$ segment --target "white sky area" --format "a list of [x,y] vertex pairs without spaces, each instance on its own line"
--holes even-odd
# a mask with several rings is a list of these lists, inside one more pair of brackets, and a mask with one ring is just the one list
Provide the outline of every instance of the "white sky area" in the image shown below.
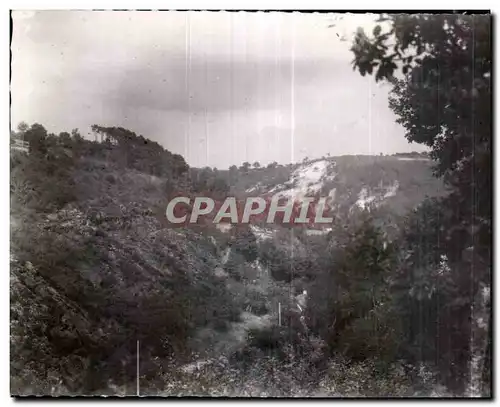
[[360,26],[371,33],[376,16],[363,14],[206,12],[20,11],[13,13],[14,25],[12,43],[12,77],[11,86],[13,127],[21,121],[42,123],[50,132],[57,133],[77,128],[86,136],[92,124],[124,127],[159,142],[170,151],[183,155],[190,165],[224,168],[247,161],[265,164],[274,161],[284,164],[326,155],[395,153],[426,150],[423,146],[408,143],[388,106],[389,85],[376,84],[373,77],[363,77],[351,67],[353,56],[350,49],[354,32]]

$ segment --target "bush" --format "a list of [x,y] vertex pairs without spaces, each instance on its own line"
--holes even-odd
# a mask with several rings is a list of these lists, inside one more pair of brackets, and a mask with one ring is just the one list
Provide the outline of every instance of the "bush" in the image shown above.
[[298,239],[292,239],[288,233],[283,232],[274,239],[262,242],[259,246],[259,257],[263,264],[268,268],[272,278],[276,281],[290,283],[293,279],[310,277],[313,266],[312,255]]
[[235,235],[231,242],[231,249],[237,254],[242,255],[247,262],[252,262],[258,259],[258,251],[257,240],[254,234],[250,228],[244,228],[236,231]]
[[391,307],[391,298],[389,280],[390,272],[395,268],[396,260],[392,244],[385,242],[382,233],[367,219],[346,232],[344,236],[338,236],[333,256],[334,263],[326,270],[322,270],[317,279],[312,283],[310,299],[307,310],[310,327],[327,342],[331,353],[340,352],[356,360],[363,360],[376,356],[388,363],[393,361],[398,349],[398,338],[400,338],[400,324]]

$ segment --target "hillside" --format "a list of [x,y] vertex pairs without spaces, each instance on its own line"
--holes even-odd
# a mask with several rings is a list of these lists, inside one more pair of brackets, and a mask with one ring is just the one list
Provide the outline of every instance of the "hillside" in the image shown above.
[[[431,176],[429,161],[403,160],[397,157],[331,157],[283,167],[223,171],[189,168],[181,156],[175,156],[157,144],[124,129],[95,127],[103,134],[103,142],[84,141],[77,132],[49,135],[40,124],[23,130],[30,143],[30,152],[11,151],[11,305],[12,393],[23,394],[136,394],[138,378],[141,394],[194,395],[376,395],[441,394],[444,390],[436,382],[424,387],[417,366],[393,367],[402,353],[391,354],[392,344],[399,337],[391,321],[382,318],[376,323],[384,329],[384,350],[370,342],[380,334],[357,326],[390,298],[391,272],[398,268],[396,239],[405,227],[405,213],[420,205],[426,196],[435,197],[443,193],[442,185]],[[189,196],[206,193],[220,199],[232,193],[237,197],[279,194],[296,197],[313,194],[329,196],[337,213],[334,224],[324,230],[294,229],[257,224],[221,228],[208,224],[174,229],[164,226],[164,210],[169,197],[180,192]],[[384,357],[392,367],[380,379],[377,365]],[[373,275],[377,294],[362,281]],[[357,383],[359,374],[372,378],[363,387]],[[343,338],[358,337],[348,348]],[[328,287],[342,290],[332,297]],[[374,257],[359,260],[374,249]],[[345,369],[342,377],[335,369]]]
[[[162,230],[156,211],[164,206],[166,188],[172,180],[123,167],[110,160],[104,160],[87,151],[88,155],[75,162],[70,172],[72,197],[64,204],[42,209],[30,195],[49,193],[36,187],[49,187],[51,181],[63,189],[62,178],[39,180],[29,170],[44,169],[33,153],[14,156],[11,226],[12,326],[13,341],[12,390],[24,394],[41,394],[62,393],[77,394],[106,393],[109,386],[130,383],[122,389],[128,394],[135,394],[135,346],[139,340],[144,359],[143,374],[154,378],[162,367],[153,363],[159,358],[165,364],[174,352],[179,363],[190,358],[185,343],[197,326],[217,325],[220,330],[231,320],[237,320],[238,312],[224,286],[213,272],[218,260],[217,248],[206,238],[189,230]],[[30,184],[36,188],[31,194],[27,188]],[[52,198],[61,193],[51,190]],[[89,144],[91,148],[101,147]]]
[[[433,176],[433,162],[425,156],[408,156],[403,154],[390,156],[344,156],[305,160],[301,163],[283,166],[276,164],[261,168],[242,167],[228,171],[204,169],[196,170],[221,180],[230,185],[227,191],[239,198],[258,197],[269,199],[276,196],[294,200],[300,204],[302,197],[326,197],[329,209],[325,214],[335,219],[333,225],[308,225],[308,235],[327,233],[347,217],[358,215],[364,211],[369,211],[378,222],[385,225],[400,223],[403,217],[427,198],[441,197],[447,194],[443,181]],[[258,230],[269,233],[274,226],[256,223]],[[227,231],[231,225],[221,225],[219,229]]]
[[10,124],[10,172],[10,398],[29,396],[177,396],[368,398],[493,398],[493,272],[492,41],[491,11],[379,13],[195,12],[56,10],[10,10]]
[[[248,177],[242,176],[237,192],[249,194],[269,195],[278,193],[284,196],[299,199],[303,196],[315,196],[330,197],[335,209],[341,212],[349,211],[355,208],[365,209],[370,203],[387,206],[390,211],[401,214],[411,209],[427,197],[442,195],[444,187],[441,181],[432,176],[432,161],[428,159],[410,158],[395,156],[341,156],[305,161],[300,164],[285,167],[287,172],[268,168],[254,169]],[[258,176],[258,182],[254,181]]]

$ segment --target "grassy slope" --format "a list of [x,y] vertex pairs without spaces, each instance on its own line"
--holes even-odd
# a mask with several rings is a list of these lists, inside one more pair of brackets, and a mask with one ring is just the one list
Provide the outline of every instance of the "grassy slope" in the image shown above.
[[[265,279],[267,284],[250,282],[258,277],[253,266],[243,263],[243,279],[220,279],[214,274],[229,237],[214,230],[201,234],[188,230],[162,229],[161,217],[164,209],[166,179],[131,170],[119,170],[113,163],[85,158],[75,172],[76,201],[58,212],[42,215],[16,206],[13,211],[12,246],[12,316],[13,352],[21,356],[13,361],[12,392],[47,393],[95,392],[102,394],[111,382],[127,394],[135,393],[135,345],[138,338],[145,359],[142,383],[161,388],[166,382],[174,384],[169,393],[281,395],[298,388],[306,374],[300,361],[289,361],[289,368],[277,371],[283,364],[262,353],[246,374],[222,362],[222,371],[216,375],[205,374],[206,387],[199,388],[200,376],[170,378],[170,357],[180,363],[189,361],[191,349],[186,344],[200,339],[199,329],[215,333],[210,340],[224,344],[227,330],[237,323],[243,307],[261,306],[263,299],[275,319],[277,298],[285,305],[288,289],[287,284]],[[428,163],[396,160],[390,157],[336,157],[338,178],[324,189],[337,188],[339,200],[352,207],[361,188],[367,185],[370,189],[400,181],[400,192],[389,208],[414,206],[426,195],[439,194],[439,185],[429,176]],[[288,180],[293,166],[274,169],[251,170],[233,185],[239,194],[262,180],[269,189]],[[29,353],[38,348],[36,359]],[[327,394],[338,392],[330,389]]]
[[[77,200],[57,212],[39,213],[15,204],[17,198],[13,195],[11,262],[12,290],[12,350],[16,357],[12,359],[12,392],[41,394],[104,391],[110,382],[135,382],[135,342],[139,339],[145,360],[161,359],[156,366],[149,362],[143,366],[143,374],[157,376],[162,363],[172,356],[180,363],[190,357],[186,344],[196,328],[207,325],[222,330],[229,321],[238,319],[239,314],[222,282],[212,273],[218,261],[217,247],[207,238],[188,230],[163,230],[154,209],[163,206],[163,180],[131,170],[119,170],[109,163],[84,159],[74,173]],[[133,385],[127,392],[135,393]]]
[[[367,187],[368,191],[376,193],[398,181],[399,185],[399,191],[395,197],[388,199],[391,209],[399,213],[403,213],[420,202],[427,196],[435,196],[445,193],[443,183],[432,176],[432,162],[419,160],[402,160],[394,156],[342,156],[326,158],[329,161],[336,162],[336,178],[332,181],[326,181],[320,195],[326,196],[331,189],[336,188],[336,199],[342,207],[349,208],[355,203],[362,188]],[[247,172],[240,171],[237,178],[236,182],[232,181],[228,171],[218,170],[232,184],[234,193],[238,195],[247,195],[246,190],[261,184],[260,193],[264,193],[272,188],[289,180],[293,171],[301,166],[301,163],[292,165],[269,168],[251,169]],[[247,194],[253,196],[256,192]],[[306,163],[311,163],[317,160],[313,160]]]

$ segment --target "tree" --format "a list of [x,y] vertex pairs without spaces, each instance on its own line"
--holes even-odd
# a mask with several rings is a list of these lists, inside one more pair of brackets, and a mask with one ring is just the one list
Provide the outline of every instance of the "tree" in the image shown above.
[[393,321],[390,310],[391,300],[389,289],[390,274],[396,262],[394,245],[387,242],[381,230],[375,226],[367,214],[349,224],[345,224],[343,230],[331,243],[332,249],[330,254],[332,261],[325,269],[317,271],[318,276],[312,285],[308,310],[309,326],[327,342],[331,352],[340,352],[353,359],[361,360],[375,357],[382,362],[390,363],[394,361],[398,350],[399,326]]
[[[489,162],[491,134],[491,81],[490,20],[489,16],[439,15],[397,15],[383,18],[379,21],[391,22],[391,28],[384,33],[379,25],[373,30],[373,39],[369,39],[364,32],[359,31],[352,49],[355,55],[354,66],[363,75],[371,73],[376,66],[375,80],[388,79],[393,85],[390,106],[398,117],[397,121],[405,127],[407,140],[424,144],[431,148],[432,157],[438,162],[436,175],[446,175],[446,179],[453,185],[457,181],[452,174],[477,169],[488,181],[480,192],[487,195],[480,200],[484,205],[481,216],[490,219],[489,196],[490,185]],[[399,63],[405,76],[401,81],[394,76]],[[396,40],[391,53],[388,43],[390,39]]]
[[177,177],[183,176],[189,168],[183,157],[177,154],[173,154],[169,151],[164,149],[160,144],[151,140],[147,139],[141,135],[137,136],[134,132],[121,127],[104,127],[97,125],[92,125],[92,131],[101,135],[101,140],[105,140],[106,150],[99,146],[94,146],[93,151],[96,155],[106,153],[106,158],[111,159],[125,167],[132,168],[142,172],[148,173],[156,176]]
[[249,169],[251,166],[252,165],[248,162],[244,162],[239,169],[245,173],[247,173]]
[[447,241],[447,229],[442,226],[453,222],[448,219],[452,213],[437,199],[430,199],[423,202],[406,220],[401,240],[401,260],[393,276],[392,298],[402,323],[402,356],[413,365],[423,361],[438,368],[441,380],[455,391],[462,391],[470,373],[468,366],[470,358],[470,298],[473,294],[470,290],[470,274],[467,269],[470,265],[465,262],[450,262],[448,244],[453,242]]
[[231,243],[231,247],[237,254],[241,254],[246,260],[246,261],[251,262],[257,259],[258,249],[256,236],[249,227],[245,227],[237,230]]
[[172,160],[172,170],[176,177],[186,174],[189,169],[189,167],[182,156],[178,154],[173,154],[171,158]]
[[282,229],[271,239],[265,240],[259,244],[259,257],[261,262],[266,266],[274,280],[291,283],[294,279],[306,279],[311,278],[315,268],[312,267],[311,254],[300,240],[288,231]]
[[255,163],[254,161],[253,167],[257,169],[261,167],[259,162],[257,160]]
[[36,153],[45,154],[47,150],[46,146],[47,130],[41,125],[35,122],[29,129],[25,131],[24,136],[25,139],[29,144],[30,153]]
[[[24,131],[22,135],[29,144],[30,155],[23,160],[12,162],[11,175],[13,197],[15,202],[21,206],[32,208],[37,210],[50,212],[52,210],[60,208],[69,202],[75,200],[75,187],[73,176],[76,159],[67,148],[71,144],[71,140],[64,138],[60,138],[53,134],[48,134],[45,128],[39,124],[34,124],[30,126],[23,124],[20,128]],[[70,143],[66,146],[64,142]]]
[[65,147],[69,148],[72,147],[72,143],[71,136],[68,132],[61,132],[59,135],[59,143]]
[[[467,324],[455,333],[455,340],[471,337],[468,357],[460,360],[451,355],[450,365],[460,364],[463,371],[475,352],[482,347],[479,342],[485,342],[488,334],[473,324],[479,313],[487,317],[488,313],[482,304],[480,292],[490,287],[491,250],[491,17],[487,15],[401,15],[381,16],[379,21],[388,27],[384,32],[381,25],[375,26],[371,38],[359,29],[352,48],[355,57],[352,65],[363,75],[375,73],[375,80],[386,80],[393,84],[389,105],[405,129],[407,140],[431,147],[430,156],[436,161],[435,174],[442,177],[451,189],[449,196],[439,203],[447,215],[441,219],[441,226],[447,230],[440,243],[448,260],[449,267],[455,270],[453,283],[458,287],[472,287],[457,294],[468,310],[472,326]],[[464,318],[455,313],[447,318]],[[465,262],[464,253],[471,253]]]
[[71,137],[74,142],[78,144],[80,144],[84,142],[84,139],[81,134],[77,128],[71,130]]
[[23,121],[19,123],[17,127],[18,132],[23,133],[21,134],[27,133],[25,132],[29,129],[29,125],[25,122]]

